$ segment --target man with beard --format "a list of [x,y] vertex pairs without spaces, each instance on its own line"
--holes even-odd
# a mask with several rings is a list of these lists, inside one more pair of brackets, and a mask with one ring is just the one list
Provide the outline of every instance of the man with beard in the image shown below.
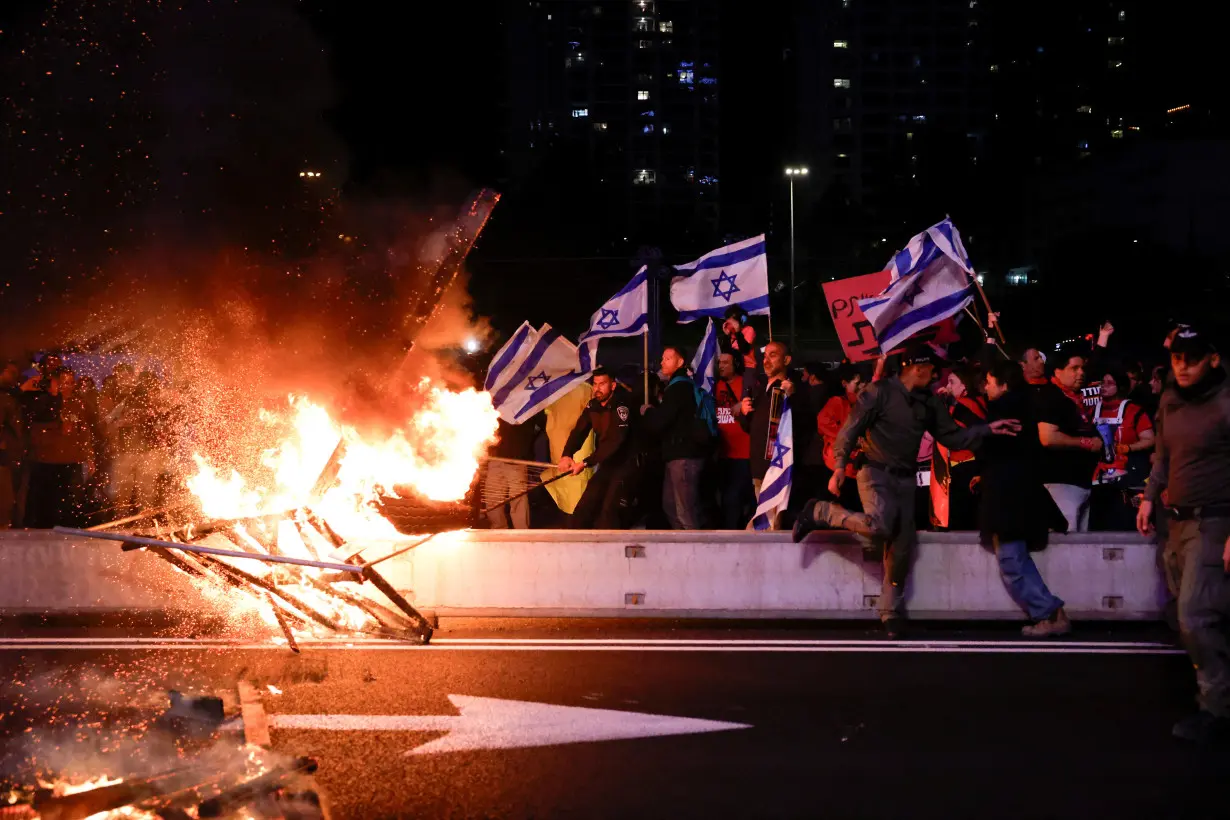
[[1174,736],[1197,742],[1226,737],[1230,728],[1230,545],[1230,387],[1218,351],[1207,336],[1190,327],[1178,329],[1169,344],[1174,383],[1162,395],[1155,425],[1156,459],[1137,518],[1137,528],[1147,536],[1153,529],[1153,512],[1165,491],[1170,521],[1167,550],[1183,558],[1183,566],[1178,603],[1180,631],[1196,672],[1199,711],[1174,725]]
[[[587,467],[593,467],[595,471],[573,513],[570,525],[572,529],[622,529],[621,510],[626,504],[626,496],[636,485],[636,449],[631,425],[636,417],[632,409],[634,399],[630,392],[617,384],[612,376],[603,368],[596,368],[592,378],[592,399],[580,416],[564,448],[564,455],[557,466],[560,471],[578,475]],[[595,451],[584,460],[576,461],[572,458],[582,447],[591,431],[596,435]]]

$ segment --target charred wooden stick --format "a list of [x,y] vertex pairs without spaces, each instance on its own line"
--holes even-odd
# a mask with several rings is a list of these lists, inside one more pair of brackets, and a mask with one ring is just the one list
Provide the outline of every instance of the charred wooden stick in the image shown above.
[[410,604],[386,579],[370,566],[365,566],[363,570],[363,577],[369,581],[395,605],[407,615],[423,644],[427,644],[432,636],[433,630],[427,619]]
[[210,818],[219,817],[228,812],[233,811],[281,788],[286,780],[296,775],[314,773],[318,766],[314,759],[306,757],[299,757],[289,765],[277,768],[256,778],[252,779],[199,804],[198,813],[200,818]]
[[226,570],[247,583],[257,587],[280,598],[294,610],[310,618],[325,627],[340,632],[348,631],[339,623],[309,606],[292,594],[285,591],[265,579],[253,575],[235,567],[219,562]]
[[384,556],[378,558],[363,565],[366,568],[371,567],[416,548],[422,545],[433,538],[440,533],[433,533],[413,543]]
[[41,790],[35,794],[33,806],[42,820],[84,820],[92,815],[113,810],[189,788],[202,780],[202,772],[194,769],[176,769],[146,778],[122,782],[58,797],[50,795],[49,790]]
[[296,654],[300,654],[300,649],[294,636],[280,608],[274,601],[270,594],[266,591],[266,597],[273,610],[277,622],[283,633],[288,643],[288,647]]
[[343,572],[361,573],[362,569],[354,565],[329,562],[315,561],[285,556],[276,556],[207,547],[195,544],[185,544],[137,536],[89,531],[63,527],[56,527],[54,531],[63,534],[120,542],[125,544],[124,550],[129,550],[152,546],[210,555],[219,555],[237,558],[262,561],[266,563],[277,563],[316,567]]

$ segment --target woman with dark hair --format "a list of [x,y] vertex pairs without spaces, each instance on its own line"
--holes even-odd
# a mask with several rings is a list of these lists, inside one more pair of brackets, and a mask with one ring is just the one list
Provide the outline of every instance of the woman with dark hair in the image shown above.
[[1094,423],[1103,443],[1103,456],[1097,468],[1091,504],[1091,530],[1132,530],[1136,514],[1131,499],[1142,490],[1151,468],[1150,459],[1154,443],[1153,426],[1149,416],[1141,406],[1127,398],[1129,381],[1124,372],[1105,366],[1100,369],[1100,394],[1094,405]]
[[984,439],[979,458],[981,474],[978,485],[981,496],[979,509],[980,527],[984,543],[994,548],[1004,582],[1013,598],[1027,613],[1033,622],[1021,631],[1026,637],[1045,637],[1064,634],[1071,630],[1062,600],[1056,597],[1045,584],[1029,551],[1045,545],[1049,515],[1053,502],[1043,485],[1038,466],[1042,451],[1030,389],[1019,362],[1001,361],[992,366],[986,378],[988,420],[1020,419],[1021,429],[1017,436],[990,436]]
[[[936,494],[947,488],[947,520],[936,522],[952,530],[971,530],[975,528],[977,517],[977,503],[971,487],[980,472],[975,451],[969,450],[951,452],[937,444],[933,454],[932,469],[933,481],[938,476],[943,484],[935,484],[932,494],[932,509],[938,508]],[[986,401],[982,394],[977,371],[970,367],[960,366],[950,372],[945,389],[953,401],[950,412],[958,427],[969,428],[986,423]]]

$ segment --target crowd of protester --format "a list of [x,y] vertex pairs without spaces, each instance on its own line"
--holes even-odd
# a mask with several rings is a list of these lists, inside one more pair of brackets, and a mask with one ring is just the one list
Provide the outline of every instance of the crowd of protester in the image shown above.
[[[688,365],[688,351],[666,346],[647,401],[638,375],[598,371],[585,391],[586,408],[573,407],[575,429],[565,445],[562,434],[549,461],[594,483],[594,489],[562,513],[544,492],[529,499],[536,513],[520,526],[599,528],[746,529],[752,519],[760,486],[773,454],[773,440],[784,397],[789,401],[793,424],[794,466],[790,506],[771,526],[788,527],[808,498],[827,497],[837,438],[866,386],[893,374],[895,356],[854,364],[798,363],[781,340],[759,345],[746,319],[733,309],[725,320],[713,394],[716,435],[707,434],[701,422],[705,406]],[[1166,378],[1166,365],[1121,360],[1112,354],[1113,325],[1105,324],[1097,338],[1005,351],[990,328],[951,358],[940,357],[927,391],[936,397],[957,428],[968,429],[987,421],[987,381],[997,363],[1010,362],[1021,371],[1039,434],[1039,471],[1048,499],[1033,511],[1054,531],[1131,530],[1151,465],[1153,420]],[[919,530],[977,530],[983,455],[980,447],[952,450],[925,433],[909,476],[917,479],[914,513]],[[505,425],[496,457],[544,461],[545,425],[532,422],[519,429]],[[834,499],[858,512],[863,506],[855,481],[847,481]],[[597,450],[578,460],[575,454],[592,430],[598,439]],[[852,480],[860,464],[857,449],[842,468]]]
[[174,488],[172,473],[172,448],[179,429],[177,403],[171,390],[153,373],[122,362],[98,385],[88,376],[80,377],[56,354],[46,354],[31,371],[16,362],[7,362],[0,373],[0,530],[12,527],[38,528],[90,526],[161,506]]

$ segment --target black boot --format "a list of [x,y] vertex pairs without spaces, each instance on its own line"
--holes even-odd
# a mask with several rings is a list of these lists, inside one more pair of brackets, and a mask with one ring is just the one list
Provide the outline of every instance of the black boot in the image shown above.
[[792,530],[792,538],[795,543],[803,541],[807,535],[816,530],[828,526],[817,517],[818,507],[822,502],[814,499],[805,502],[798,514]]

